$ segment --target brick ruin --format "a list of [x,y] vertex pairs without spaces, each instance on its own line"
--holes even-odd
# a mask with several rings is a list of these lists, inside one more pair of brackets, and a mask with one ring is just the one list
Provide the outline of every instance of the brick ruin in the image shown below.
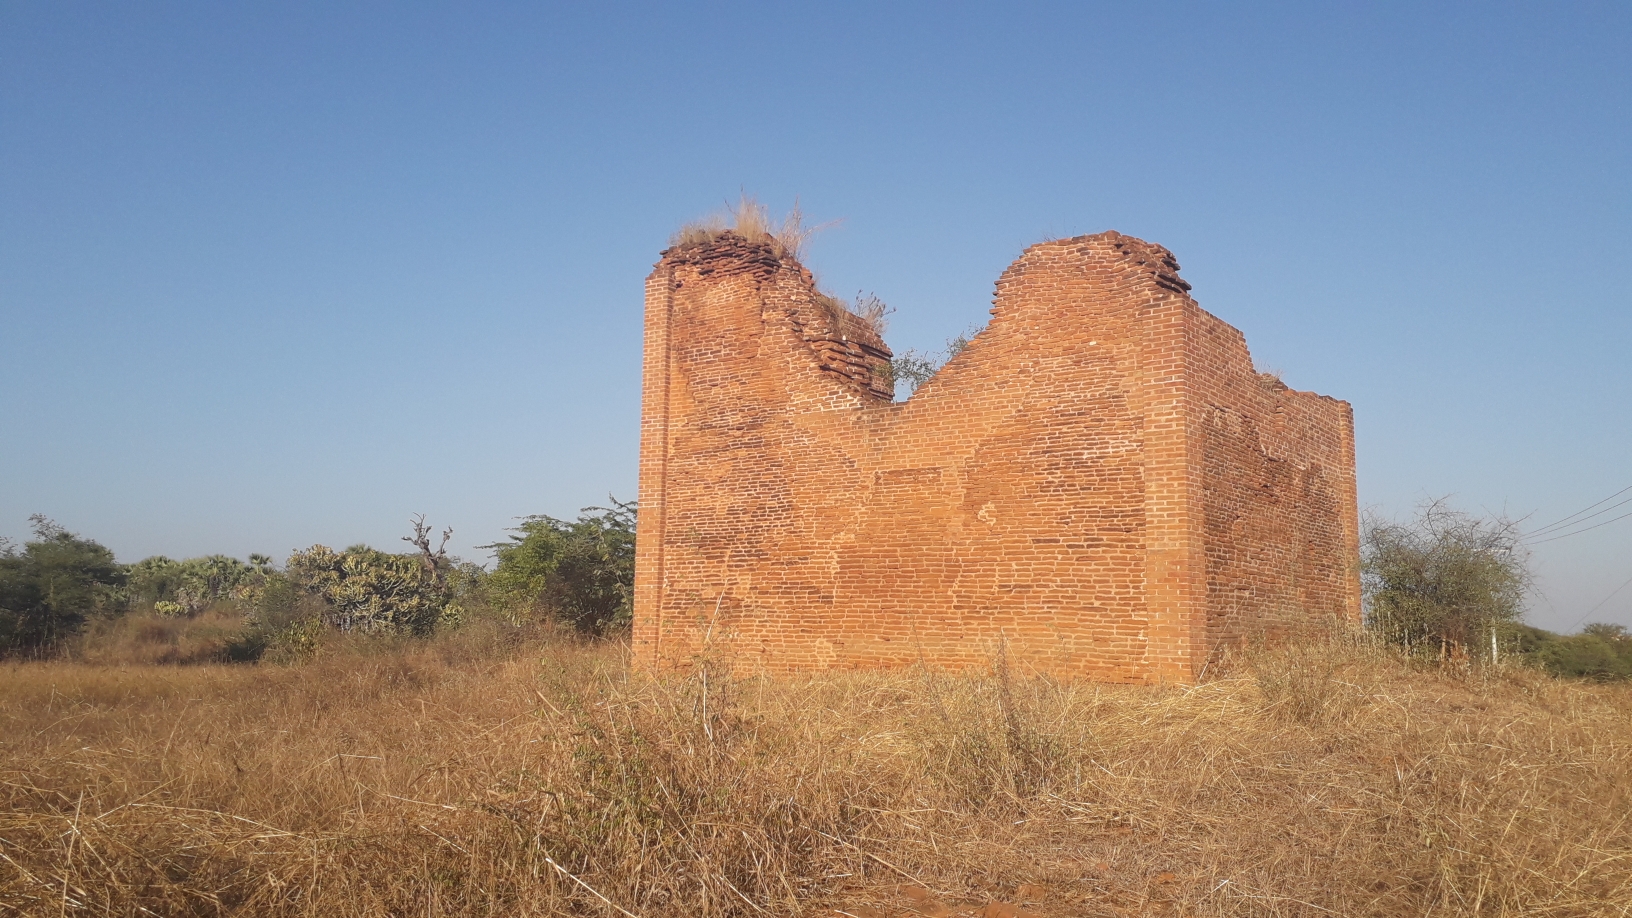
[[1294,633],[1315,621],[1359,619],[1358,530],[1352,413],[1348,403],[1293,389],[1254,368],[1241,332],[1200,308],[1166,248],[1113,232],[1042,243],[1029,247],[998,279],[990,325],[908,400],[896,402],[887,363],[892,354],[873,327],[818,291],[811,273],[776,246],[727,233],[667,250],[647,281],[634,651],[643,666],[683,664],[708,643],[728,647],[738,665],[770,672],[914,665],[956,668],[987,665],[1000,642],[1009,661],[1052,674],[1124,682],[1190,681],[1226,645]]

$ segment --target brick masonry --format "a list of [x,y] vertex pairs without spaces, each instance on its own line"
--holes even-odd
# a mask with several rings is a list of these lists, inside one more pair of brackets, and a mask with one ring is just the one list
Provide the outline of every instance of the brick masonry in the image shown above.
[[636,661],[652,667],[685,663],[707,642],[744,665],[772,672],[913,665],[985,666],[1001,643],[1009,660],[1056,675],[1125,682],[1189,681],[1228,644],[1292,634],[1313,621],[1359,621],[1358,533],[1352,413],[1348,403],[1292,389],[1255,371],[1241,332],[1199,308],[1166,248],[1110,232],[1032,245],[998,280],[990,325],[906,402],[895,402],[886,363],[891,353],[873,329],[818,292],[809,271],[768,243],[751,243],[732,233],[666,252],[647,281],[634,644]]

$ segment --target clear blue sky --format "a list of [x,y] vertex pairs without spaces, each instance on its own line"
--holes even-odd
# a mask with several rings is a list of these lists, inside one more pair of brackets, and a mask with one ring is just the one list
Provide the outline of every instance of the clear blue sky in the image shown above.
[[[808,261],[833,292],[872,291],[893,306],[891,345],[927,349],[985,317],[993,281],[1026,244],[1111,227],[1173,248],[1202,305],[1244,331],[1260,366],[1355,405],[1362,503],[1395,514],[1430,494],[1548,524],[1632,483],[1632,194],[1632,7],[1625,4],[785,4],[613,6],[521,4],[6,4],[0,8],[0,534],[20,538],[38,511],[134,560],[150,554],[286,553],[313,543],[396,545],[411,512],[456,529],[454,548],[473,559],[520,514],[557,514],[635,491],[643,279],[672,229],[746,190],[781,210],[797,197],[815,221],[844,220],[815,240]],[[1541,582],[1530,620],[1563,630],[1632,575],[1632,519],[1536,547]],[[1632,586],[1590,617],[1632,624]]]

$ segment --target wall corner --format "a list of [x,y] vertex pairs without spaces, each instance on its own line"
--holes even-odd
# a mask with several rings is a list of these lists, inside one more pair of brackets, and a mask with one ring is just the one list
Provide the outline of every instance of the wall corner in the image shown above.
[[660,661],[663,631],[662,610],[665,585],[664,554],[669,440],[670,352],[670,339],[673,303],[673,268],[665,258],[646,280],[642,382],[642,406],[638,470],[638,507],[631,649],[636,666],[655,667]]

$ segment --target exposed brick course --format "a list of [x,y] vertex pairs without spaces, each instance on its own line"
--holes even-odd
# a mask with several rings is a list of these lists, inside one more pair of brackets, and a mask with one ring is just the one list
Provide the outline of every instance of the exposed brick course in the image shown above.
[[1126,682],[1189,681],[1222,646],[1263,635],[1272,638],[1317,619],[1359,619],[1358,542],[1351,410],[1347,403],[1291,389],[1254,371],[1242,334],[1197,306],[1167,249],[1113,232],[1033,245],[998,280],[990,325],[906,402],[895,403],[886,367],[890,352],[874,330],[817,292],[810,272],[772,247],[726,233],[707,243],[667,251],[648,280],[633,649],[645,665],[683,663],[707,639],[728,645],[740,662],[774,672],[841,667],[985,665],[1000,640],[1010,660],[1056,674]]

